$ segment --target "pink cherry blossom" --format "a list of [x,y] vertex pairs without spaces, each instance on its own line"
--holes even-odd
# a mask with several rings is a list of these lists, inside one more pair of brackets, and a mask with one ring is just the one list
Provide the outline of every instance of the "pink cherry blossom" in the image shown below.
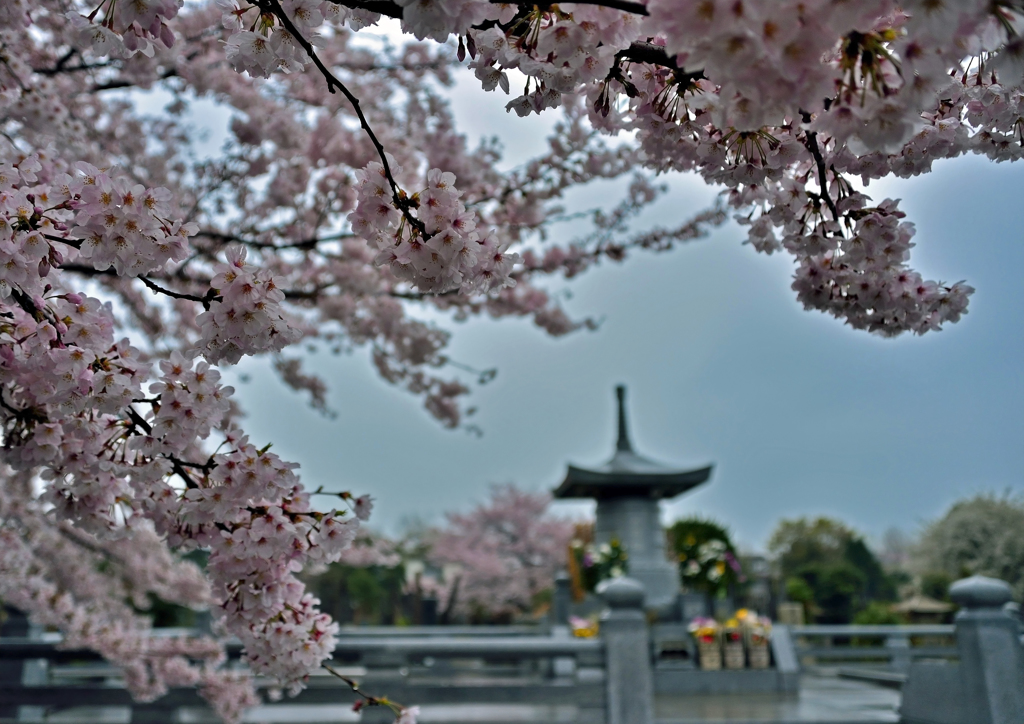
[[[255,700],[250,678],[220,668],[220,646],[209,638],[157,640],[125,601],[142,604],[150,594],[214,612],[219,629],[242,640],[250,670],[294,691],[330,655],[337,629],[296,575],[305,567],[367,554],[359,527],[374,505],[371,496],[337,492],[346,505],[326,511],[302,486],[297,467],[239,428],[242,411],[218,369],[247,355],[270,355],[281,378],[328,416],[326,382],[303,370],[297,343],[340,352],[366,346],[381,377],[421,399],[426,410],[449,428],[464,424],[466,395],[487,372],[465,372],[448,357],[449,330],[434,318],[524,317],[554,336],[595,325],[569,317],[544,283],[554,274],[569,278],[637,251],[664,252],[734,218],[756,251],[793,257],[793,292],[802,305],[882,336],[939,331],[963,318],[973,289],[967,282],[935,282],[914,269],[915,228],[895,200],[869,197],[871,180],[927,174],[935,161],[973,152],[1001,163],[1024,156],[1024,12],[1009,3],[791,0],[654,0],[613,8],[582,3],[530,6],[470,0],[417,0],[364,4],[317,0],[223,0],[185,5],[181,0],[7,0],[0,13],[0,419],[4,440],[0,478],[0,597],[63,632],[68,645],[93,647],[119,667],[132,694],[150,700],[171,686],[197,685],[224,720],[234,723]],[[497,610],[521,610],[561,556],[564,523],[542,518],[542,500],[503,489],[492,506],[452,519],[434,554],[464,569],[464,599]],[[443,94],[463,62],[487,91],[502,90],[510,114],[560,113],[545,151],[510,168],[492,144],[470,149]],[[654,177],[669,171],[692,172],[723,190],[719,203],[660,228],[635,231],[635,224],[665,192]],[[578,239],[559,241],[567,196],[621,178],[623,198],[587,212]],[[213,99],[231,115],[227,142],[213,155],[203,151],[186,112],[195,99]],[[383,12],[421,41],[391,47],[359,37]],[[172,99],[157,117],[133,101],[152,88]],[[488,523],[497,516],[531,540],[515,545]],[[203,573],[181,558],[197,547],[210,553]]]

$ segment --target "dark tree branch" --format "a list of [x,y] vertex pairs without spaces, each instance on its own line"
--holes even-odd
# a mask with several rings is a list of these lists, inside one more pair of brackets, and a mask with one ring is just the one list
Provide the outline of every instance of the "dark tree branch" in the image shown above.
[[279,244],[258,241],[253,239],[249,239],[232,234],[207,229],[198,231],[194,236],[201,236],[226,243],[240,243],[257,249],[284,249],[288,248],[303,249],[314,249],[320,242],[333,241],[356,238],[354,234],[345,233],[319,237],[311,237],[297,241]]
[[126,409],[131,420],[133,427],[140,427],[147,435],[152,433],[152,427],[130,404]]
[[88,265],[73,263],[65,263],[59,266],[60,269],[67,272],[81,274],[87,276],[118,276],[115,270],[111,267],[100,270]]
[[619,51],[616,55],[616,64],[622,61],[645,63],[664,67],[674,71],[676,82],[680,84],[687,85],[694,81],[706,78],[702,68],[695,71],[686,71],[677,64],[674,56],[668,54],[663,47],[645,42],[634,42],[627,48]]
[[[398,19],[403,17],[403,7],[390,0],[329,0],[336,4],[351,8],[366,10]],[[627,0],[582,0],[577,3],[607,7],[634,14],[645,16],[649,14],[644,4]],[[509,4],[529,8],[537,7],[542,8],[549,8],[555,3],[537,3],[520,0],[489,0],[494,4]]]
[[72,47],[62,56],[57,60],[53,68],[47,69],[33,69],[33,72],[43,75],[54,75],[64,71],[66,64],[77,54],[77,49]]
[[63,73],[79,72],[110,67],[112,64],[108,62],[91,64],[83,63],[75,66],[63,67],[59,63],[52,68],[33,69],[33,72],[45,76],[54,76]]
[[[137,85],[137,81],[119,80],[113,80],[108,82],[95,85],[89,89],[89,93],[94,93],[133,87]],[[179,75],[177,69],[171,68],[158,76],[155,80],[166,80]]]
[[[577,2],[574,0],[575,4],[580,4],[600,6],[618,10],[629,13],[645,16],[649,14],[644,4],[627,0],[581,0]],[[517,5],[521,7],[549,7],[555,3],[548,4],[517,1],[509,2],[506,0],[488,0],[493,4],[510,4]]]
[[149,288],[154,291],[174,298],[197,302],[203,304],[204,308],[209,309],[211,301],[219,301],[220,297],[211,288],[204,297],[188,294],[175,292],[160,286],[145,276],[140,276],[139,279]]
[[388,17],[399,19],[403,17],[403,8],[399,5],[391,0],[328,0],[332,3],[355,9],[359,9],[382,14]]
[[[836,206],[828,190],[827,179],[827,174],[824,160],[817,142],[817,133],[813,131],[807,131],[805,145],[815,161],[818,178],[821,194],[832,214],[835,221],[839,221],[839,214]],[[801,116],[804,123],[811,123],[811,114],[805,111],[801,111]]]

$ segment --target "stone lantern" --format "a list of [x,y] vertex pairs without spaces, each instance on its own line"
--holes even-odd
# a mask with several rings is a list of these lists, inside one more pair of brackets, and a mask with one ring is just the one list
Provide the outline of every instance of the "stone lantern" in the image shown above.
[[614,453],[606,463],[590,470],[569,465],[565,479],[553,492],[554,498],[593,498],[597,503],[595,534],[596,544],[606,543],[616,537],[624,546],[628,555],[629,576],[641,582],[645,588],[647,607],[663,609],[675,601],[679,588],[678,567],[666,558],[665,537],[661,524],[659,504],[661,500],[674,498],[708,480],[713,466],[687,470],[673,468],[651,460],[634,452],[628,435],[625,407],[625,387],[621,385],[616,388],[618,404],[618,436]]

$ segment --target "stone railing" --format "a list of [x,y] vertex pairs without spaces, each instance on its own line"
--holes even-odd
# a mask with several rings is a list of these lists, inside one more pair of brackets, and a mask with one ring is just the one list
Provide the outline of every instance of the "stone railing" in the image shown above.
[[[608,609],[603,618],[601,638],[576,639],[557,626],[546,636],[526,628],[438,627],[428,630],[378,629],[346,629],[339,636],[332,663],[358,679],[364,691],[410,705],[525,705],[558,708],[559,720],[590,724],[651,724],[653,703],[649,646],[642,587],[632,579],[616,579],[601,590]],[[191,721],[206,720],[202,701],[192,689],[175,689],[150,704],[135,704],[116,676],[116,670],[91,652],[59,649],[57,643],[27,636],[28,629],[14,633],[8,628],[0,642],[0,720],[39,721],[48,712],[86,707],[129,708],[131,724],[177,722],[184,714]],[[339,680],[321,671],[297,697],[266,706],[302,707],[307,705],[356,703],[356,696]],[[368,723],[394,719],[385,708],[363,708],[361,718]],[[240,648],[228,645],[230,655],[237,657]]]
[[905,673],[915,658],[954,658],[959,654],[955,644],[955,625],[805,625],[790,627],[798,657],[805,666],[815,664],[870,663],[884,666],[895,671]]
[[[962,607],[954,626],[869,627],[835,626],[774,627],[772,642],[772,668],[766,670],[704,671],[661,665],[656,656],[658,645],[645,616],[643,587],[636,580],[622,578],[603,583],[599,593],[606,606],[598,639],[575,639],[557,619],[546,634],[528,628],[479,631],[478,627],[438,627],[427,630],[377,629],[345,629],[334,653],[334,664],[359,680],[363,690],[411,705],[529,705],[557,709],[557,720],[582,724],[652,724],[655,695],[796,690],[800,656],[822,661],[882,661],[893,683],[904,687],[903,714],[905,724],[1022,724],[1024,720],[1024,659],[1020,623],[1001,607],[1010,599],[1007,584],[989,579],[968,579],[953,585],[953,597]],[[60,650],[54,643],[8,632],[0,641],[0,720],[37,721],[48,711],[88,706],[130,708],[132,724],[176,722],[186,713],[188,721],[205,721],[201,701],[193,690],[177,689],[152,704],[134,705],[111,667],[89,652]],[[322,671],[298,697],[268,706],[302,707],[306,705],[355,703],[355,695],[336,679]],[[391,721],[386,709],[366,708],[361,716],[364,722]],[[956,647],[945,645],[943,638],[955,635]]]

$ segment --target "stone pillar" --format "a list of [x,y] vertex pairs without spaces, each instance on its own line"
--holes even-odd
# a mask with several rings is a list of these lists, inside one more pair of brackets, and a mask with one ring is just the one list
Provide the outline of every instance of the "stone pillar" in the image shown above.
[[627,577],[603,581],[597,591],[609,608],[601,617],[600,634],[605,644],[607,697],[607,724],[652,724],[654,707],[653,677],[649,636],[644,607],[644,588],[638,581]]
[[980,575],[955,582],[950,589],[950,598],[962,608],[955,618],[957,643],[960,661],[955,664],[922,661],[912,663],[904,690],[900,716],[905,724],[1020,724],[1024,719],[1024,648],[1020,642],[1019,623],[1002,608],[1011,599],[1011,589],[1005,582]]
[[597,500],[595,539],[598,544],[609,543],[612,538],[618,538],[625,547],[628,558],[628,575],[639,581],[645,589],[647,607],[660,608],[674,604],[679,588],[677,567],[667,560],[665,548],[665,535],[661,525],[659,502],[650,498],[636,497],[603,499]]

